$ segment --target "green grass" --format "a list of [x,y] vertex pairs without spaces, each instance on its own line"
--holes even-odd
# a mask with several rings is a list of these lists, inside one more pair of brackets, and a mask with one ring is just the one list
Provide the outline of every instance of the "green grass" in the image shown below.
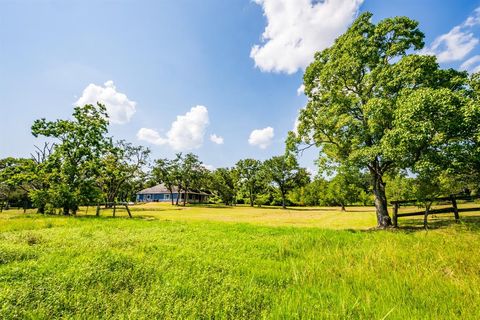
[[431,221],[429,231],[423,231],[419,220],[399,220],[407,228],[394,231],[367,231],[374,220],[372,208],[350,208],[346,214],[331,208],[286,211],[266,208],[213,208],[195,207],[182,210],[157,205],[134,207],[134,219],[105,217],[110,212],[104,211],[101,218],[86,216],[75,217],[43,216],[12,211],[0,213],[0,319],[103,318],[129,318],[134,319],[177,318],[311,319],[315,318],[412,319],[476,319],[480,313],[480,219],[470,215],[456,225],[448,215]]

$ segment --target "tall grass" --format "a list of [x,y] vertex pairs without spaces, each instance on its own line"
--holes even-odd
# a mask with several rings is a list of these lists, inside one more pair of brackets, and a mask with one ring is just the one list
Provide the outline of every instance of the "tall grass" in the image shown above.
[[129,318],[133,319],[174,318],[312,319],[316,318],[413,319],[476,319],[480,313],[480,222],[473,218],[464,223],[447,225],[428,231],[414,229],[386,232],[262,226],[253,224],[200,221],[178,221],[90,217],[70,218],[11,214],[0,219],[0,319],[101,318]]

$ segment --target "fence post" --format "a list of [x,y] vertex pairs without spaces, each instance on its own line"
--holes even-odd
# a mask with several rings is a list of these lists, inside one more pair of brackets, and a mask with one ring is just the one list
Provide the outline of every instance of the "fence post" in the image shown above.
[[393,213],[393,226],[396,228],[398,228],[398,213],[399,205],[396,201],[394,204]]
[[125,206],[127,211],[130,218],[132,218],[132,216],[130,210],[128,206],[128,204],[129,203],[125,202]]
[[459,220],[459,213],[457,204],[456,199],[454,195],[451,195],[451,200],[453,208],[455,219],[457,223]]

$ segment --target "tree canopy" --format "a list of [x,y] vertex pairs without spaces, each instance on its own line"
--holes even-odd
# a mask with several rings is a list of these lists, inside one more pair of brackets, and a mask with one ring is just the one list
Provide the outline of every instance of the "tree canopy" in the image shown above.
[[414,51],[422,48],[424,35],[418,28],[418,23],[406,17],[387,18],[376,24],[371,23],[371,13],[362,13],[345,33],[337,39],[331,47],[315,54],[315,58],[304,74],[305,92],[308,98],[307,106],[300,111],[298,131],[289,133],[287,145],[290,150],[299,151],[303,145],[320,147],[325,161],[337,164],[353,164],[370,173],[372,189],[374,193],[378,227],[386,227],[392,223],[388,214],[384,176],[402,168],[421,169],[422,164],[439,164],[443,155],[461,145],[467,131],[463,124],[465,108],[469,104],[465,89],[468,78],[466,73],[453,70],[441,70],[434,56],[418,55]]

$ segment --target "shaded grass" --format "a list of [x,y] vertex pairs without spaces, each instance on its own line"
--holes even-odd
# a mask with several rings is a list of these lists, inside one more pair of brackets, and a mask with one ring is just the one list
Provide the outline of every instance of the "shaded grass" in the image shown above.
[[[187,215],[174,221],[161,213],[150,212],[154,219],[147,220],[137,214],[137,219],[39,216],[34,214],[23,215],[12,212],[0,215],[0,318],[132,318],[136,319],[167,318],[272,318],[276,319],[349,318],[380,319],[387,315],[389,319],[475,319],[480,312],[480,250],[479,219],[474,217],[464,218],[460,224],[450,223],[448,219],[433,221],[430,231],[417,230],[415,220],[404,220],[412,225],[400,230],[383,232],[367,231],[360,227],[350,230],[329,230],[288,226],[286,217],[275,228],[269,225],[274,218],[259,209],[258,213],[245,208],[223,210],[225,215],[243,214],[239,222],[226,219],[227,223],[216,220],[222,211],[205,208],[194,208],[176,213]],[[315,223],[326,223],[342,212],[334,212],[327,218],[313,217]],[[370,222],[369,212],[358,213],[362,225]],[[266,209],[273,214],[288,215],[281,210]],[[242,222],[250,214],[252,223]],[[190,219],[197,212],[202,218]]]

